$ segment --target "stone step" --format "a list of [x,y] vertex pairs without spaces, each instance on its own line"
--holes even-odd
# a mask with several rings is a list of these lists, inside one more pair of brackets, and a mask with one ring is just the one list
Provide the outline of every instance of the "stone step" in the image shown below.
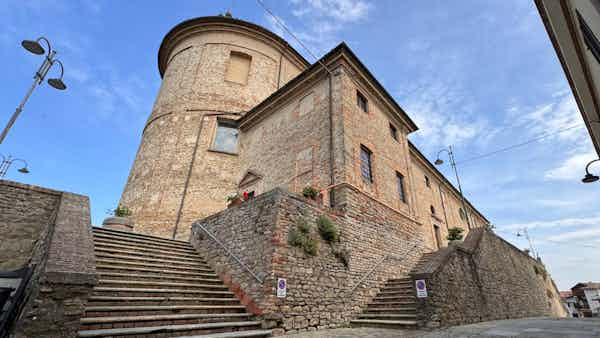
[[[97,264],[113,264],[123,266],[133,266],[147,268],[164,268],[165,264],[154,263],[140,262],[134,262],[119,258],[118,259],[112,258],[114,259],[102,258],[102,257],[96,259]],[[179,266],[176,264],[170,265],[167,268],[181,271],[201,273],[215,273],[212,269],[200,267],[183,266]]]
[[118,261],[97,259],[97,271],[115,271],[124,272],[128,271],[145,272],[150,272],[159,274],[163,274],[166,276],[178,275],[185,276],[210,277],[218,277],[214,272],[207,272],[188,270],[190,269],[176,270],[148,268],[143,266],[135,265],[131,266],[119,265],[113,263],[119,263]]
[[399,319],[416,320],[417,315],[415,314],[417,313],[409,313],[399,314],[395,313],[391,314],[370,314],[366,313],[368,314],[363,314],[359,315],[359,319]]
[[158,245],[135,243],[131,242],[124,239],[111,239],[95,237],[94,242],[95,246],[119,246],[123,248],[138,250],[152,251],[167,252],[171,254],[186,255],[190,255],[195,256],[199,254],[192,248],[187,249],[167,248]]
[[407,290],[389,290],[383,289],[378,293],[377,297],[396,297],[400,296],[413,294],[413,290],[405,289]]
[[409,300],[414,300],[414,298],[415,298],[413,294],[404,294],[400,295],[387,297],[377,296],[373,299],[373,303],[384,303],[400,301]]
[[114,254],[101,252],[97,252],[94,254],[98,257],[116,259],[120,259],[125,260],[129,262],[146,263],[152,263],[150,264],[158,263],[163,264],[160,266],[164,266],[165,264],[186,267],[197,267],[201,268],[210,269],[210,268],[207,264],[200,261],[192,262],[184,261],[176,259],[164,259],[145,257],[141,256],[129,255]]
[[407,278],[388,279],[387,282],[388,283],[412,283],[412,278],[405,277]]
[[[195,277],[167,276],[158,274],[144,274],[128,273],[112,272],[100,271],[96,273],[100,278],[105,279],[118,279],[122,280],[143,281],[154,281],[177,282],[179,281],[196,282],[211,284],[214,283],[218,284],[222,284],[221,280],[217,278]],[[105,278],[107,277],[118,277],[116,278]]]
[[190,244],[186,245],[175,244],[171,243],[159,242],[151,240],[132,238],[125,237],[121,236],[116,236],[112,234],[99,233],[95,232],[93,235],[94,239],[101,239],[107,241],[116,241],[122,243],[133,243],[147,245],[151,245],[164,250],[166,249],[170,249],[187,250],[192,251],[193,249]]
[[98,329],[112,325],[113,328],[123,325],[125,323],[130,323],[136,326],[144,326],[165,325],[163,324],[171,325],[199,323],[203,323],[226,322],[231,321],[248,320],[252,315],[248,313],[195,313],[191,314],[179,314],[157,315],[122,316],[85,317],[80,319],[80,324],[89,329]]
[[272,330],[249,330],[247,331],[241,331],[231,332],[219,333],[204,335],[198,336],[200,335],[190,336],[181,336],[178,338],[239,338],[262,337],[268,337],[272,334]]
[[221,297],[226,298],[230,298],[234,296],[233,292],[225,290],[221,290],[217,291],[196,289],[197,290],[175,289],[142,288],[130,288],[112,287],[96,286],[94,289],[94,296],[112,296],[117,297],[126,296],[124,297],[133,296],[155,296],[157,293],[164,297],[202,297],[207,296],[213,298]]
[[367,307],[368,309],[373,308],[391,308],[389,307],[396,308],[403,307],[407,305],[411,305],[415,303],[414,300],[412,301],[408,301],[388,302],[377,302],[369,303]]
[[415,303],[413,302],[411,303],[405,303],[406,307],[403,306],[399,307],[392,307],[372,308],[368,307],[365,311],[367,313],[405,313],[409,311],[413,311]]
[[199,297],[161,297],[121,296],[123,297],[115,296],[92,296],[88,298],[88,306],[110,306],[115,305],[119,306],[130,305],[132,306],[137,305],[162,305],[166,304],[173,305],[201,304],[212,305],[232,305],[239,304],[239,299],[235,298],[221,298]]
[[[227,322],[211,323],[195,324],[173,325],[166,325],[147,327],[117,328],[111,329],[86,330],[82,330],[78,332],[79,337],[83,338],[90,337],[112,337],[136,335],[146,337],[152,337],[156,334],[164,338],[166,333],[167,335],[174,334],[178,335],[183,334],[203,334],[202,338],[225,338],[248,337],[261,337],[260,335],[240,336],[218,336],[220,330],[241,330],[251,328],[259,328],[261,323],[257,321],[246,321],[242,322]],[[247,332],[252,331],[237,331],[235,332],[224,332],[228,334]],[[269,335],[271,331],[262,331]]]
[[407,328],[415,328],[417,324],[417,321],[411,320],[385,320],[363,319],[358,319],[352,320],[350,322],[352,326],[365,327],[390,328],[406,329]]
[[93,233],[103,233],[121,236],[123,237],[144,239],[157,241],[182,245],[191,245],[188,241],[177,240],[161,237],[149,235],[133,232],[129,232],[104,228],[100,227],[93,227]]
[[186,283],[174,282],[141,281],[118,280],[114,279],[98,279],[98,285],[103,287],[123,285],[130,286],[138,287],[155,288],[172,288],[189,289],[196,290],[194,289],[213,290],[228,290],[228,287],[222,284],[215,285],[213,284]]
[[85,311],[85,317],[104,317],[117,316],[121,314],[129,316],[151,316],[164,315],[187,314],[201,314],[244,313],[246,312],[245,306],[241,305],[170,305],[126,305],[98,306],[86,306]]
[[199,254],[194,251],[185,250],[181,251],[175,250],[163,250],[150,247],[137,245],[127,244],[120,244],[112,242],[103,241],[99,239],[95,239],[94,243],[96,248],[109,249],[115,249],[130,250],[139,253],[149,253],[159,255],[169,255],[177,257],[190,258],[200,258]]
[[387,286],[382,289],[381,292],[385,291],[386,292],[390,292],[407,291],[411,291],[413,290],[412,285],[408,286]]
[[163,253],[156,253],[140,251],[132,250],[128,250],[117,248],[104,247],[100,246],[95,246],[95,254],[102,253],[136,256],[143,258],[157,258],[175,260],[185,262],[190,262],[194,263],[199,262],[205,264],[207,263],[198,255],[181,256]]

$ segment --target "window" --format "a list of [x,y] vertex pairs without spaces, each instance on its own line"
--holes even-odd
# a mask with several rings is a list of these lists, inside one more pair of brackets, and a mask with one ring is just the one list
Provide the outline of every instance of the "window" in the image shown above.
[[459,208],[459,215],[461,220],[466,221],[466,215],[463,209],[461,208]]
[[247,83],[251,62],[251,56],[243,53],[232,51],[230,54],[229,62],[225,79],[229,81],[245,85]]
[[428,187],[430,187],[430,180],[428,176],[424,176],[426,185]]
[[404,184],[404,179],[403,175],[397,172],[396,171],[397,183],[398,193],[401,201],[405,203],[406,203],[406,198]]
[[237,153],[237,141],[239,132],[236,128],[226,124],[219,122],[217,126],[217,129],[213,145],[213,150],[215,150],[230,153]]
[[431,205],[430,208],[431,214],[434,215],[435,214],[435,210],[434,206]]
[[370,182],[373,182],[372,169],[371,157],[372,153],[368,148],[362,145],[361,146],[360,152],[361,168],[362,177]]
[[356,95],[357,93],[357,104],[360,109],[366,113],[367,111],[368,113],[368,102],[365,96],[363,95],[357,90]]
[[299,107],[299,116],[302,116],[308,113],[312,112],[314,105],[314,96],[312,92],[311,93],[305,96],[300,100]]
[[580,26],[584,39],[586,45],[590,51],[594,56],[600,64],[600,42],[591,29],[578,11],[577,14]]
[[389,125],[390,133],[393,139],[397,141],[398,141],[398,135],[397,128],[393,125],[390,123]]

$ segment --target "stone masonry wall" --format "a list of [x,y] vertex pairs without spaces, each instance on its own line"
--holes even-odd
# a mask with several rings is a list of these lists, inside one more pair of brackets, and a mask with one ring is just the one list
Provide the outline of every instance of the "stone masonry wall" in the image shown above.
[[541,316],[557,316],[562,318],[565,314],[556,287],[542,264],[516,248],[491,232],[481,229],[476,229],[471,231],[463,243],[452,245],[437,252],[425,267],[412,273],[414,279],[426,279],[428,298],[418,298],[419,321],[424,325],[430,327],[457,325],[492,320]]
[[[9,181],[0,181],[0,229],[7,234],[9,241],[2,241],[0,248],[0,260],[3,270],[10,270],[25,266],[34,267],[34,272],[25,292],[26,301],[14,327],[13,337],[72,337],[76,335],[87,299],[96,283],[94,251],[89,209],[89,199],[84,196],[27,185]],[[25,232],[23,227],[30,227]]]
[[[394,213],[386,207],[348,187],[339,187],[336,192],[341,201],[363,205],[361,209],[352,209],[342,202],[339,211],[326,209],[297,195],[278,189],[263,194],[251,200],[194,223],[191,238],[192,243],[229,283],[231,289],[258,315],[263,319],[266,327],[275,328],[276,333],[312,330],[342,325],[359,312],[389,278],[406,276],[423,251],[423,241],[415,223]],[[340,228],[341,240],[333,246],[319,238],[318,256],[308,256],[303,250],[289,245],[288,236],[291,229],[295,228],[301,219],[315,225],[315,220],[322,214],[328,215]],[[259,283],[235,261],[212,239],[205,234],[200,226],[205,227],[265,282]],[[276,298],[276,278],[287,278],[287,298]],[[350,254],[348,266],[334,253],[342,248]],[[359,285],[359,281],[374,268],[371,274],[366,276],[365,281]]]

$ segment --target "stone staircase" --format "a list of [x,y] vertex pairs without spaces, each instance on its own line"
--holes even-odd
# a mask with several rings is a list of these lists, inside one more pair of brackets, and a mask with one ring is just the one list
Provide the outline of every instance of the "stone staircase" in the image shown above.
[[[384,286],[377,295],[358,318],[350,321],[352,326],[373,327],[408,329],[416,328],[418,324],[417,317],[416,300],[414,282],[412,278],[406,277],[404,278],[388,280]],[[426,266],[432,256],[435,252],[431,253],[424,253],[413,268],[413,272]]]
[[80,337],[186,337],[221,338],[266,337],[271,335],[271,330],[261,330],[261,322],[252,320],[252,316],[234,295],[222,282],[211,268],[187,242],[166,239],[138,234],[100,228],[93,228],[98,279],[99,281],[87,303],[85,316],[81,320]]

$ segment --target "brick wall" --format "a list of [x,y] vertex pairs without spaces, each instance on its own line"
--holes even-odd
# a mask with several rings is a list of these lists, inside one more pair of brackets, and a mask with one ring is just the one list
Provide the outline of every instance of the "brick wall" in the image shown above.
[[[340,209],[334,211],[323,208],[297,195],[278,189],[263,194],[241,205],[228,209],[197,222],[192,227],[191,243],[201,252],[244,302],[264,320],[266,327],[277,327],[277,334],[286,331],[303,331],[343,325],[370,300],[387,279],[407,275],[423,250],[423,240],[418,229],[419,225],[349,187],[340,187],[335,190],[341,201]],[[323,214],[328,215],[341,229],[341,239],[336,248],[345,248],[349,253],[349,264],[347,268],[335,254],[332,246],[320,239],[318,255],[314,257],[308,256],[301,249],[288,245],[288,233],[302,219],[314,224],[317,217]],[[258,282],[236,262],[212,239],[201,230],[200,225],[209,231],[265,282]],[[287,279],[288,293],[286,298],[276,298],[276,281],[278,277]],[[375,267],[372,272],[359,286],[359,281]],[[362,205],[361,209],[351,209],[347,205]],[[388,257],[381,265],[376,266],[384,257]]]
[[25,266],[34,267],[34,273],[26,290],[26,303],[14,328],[14,337],[71,337],[75,336],[87,299],[96,283],[94,250],[89,209],[89,199],[84,196],[2,180],[0,184],[0,229],[11,240],[0,243],[0,260],[3,270],[10,270]]
[[427,266],[420,270],[414,271],[412,275],[414,279],[425,279],[427,284],[428,298],[418,298],[419,317],[422,324],[431,327],[457,325],[490,320],[544,316],[565,316],[564,308],[560,305],[560,298],[554,283],[542,264],[516,248],[491,232],[481,229],[471,231],[463,243],[452,245],[436,253]]

